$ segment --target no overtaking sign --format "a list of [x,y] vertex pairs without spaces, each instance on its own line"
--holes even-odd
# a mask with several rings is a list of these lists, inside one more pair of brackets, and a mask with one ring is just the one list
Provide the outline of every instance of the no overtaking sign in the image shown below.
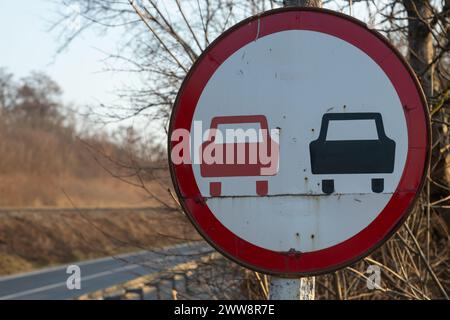
[[355,19],[327,10],[291,8],[271,11],[248,19],[229,29],[208,47],[191,69],[181,88],[172,114],[169,135],[170,169],[180,202],[199,232],[219,251],[242,265],[265,273],[299,276],[323,273],[348,265],[366,255],[386,240],[406,218],[421,187],[427,166],[430,135],[425,99],[415,76],[400,54],[380,35]]

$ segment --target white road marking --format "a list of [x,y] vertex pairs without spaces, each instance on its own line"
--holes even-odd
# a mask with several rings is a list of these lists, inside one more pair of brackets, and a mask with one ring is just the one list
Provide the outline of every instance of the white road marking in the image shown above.
[[[74,262],[71,264],[76,264],[79,266],[86,266],[86,265],[98,263],[110,260],[116,260],[125,259],[131,257],[138,256],[150,253],[159,254],[166,254],[171,252],[171,250],[180,249],[186,247],[199,245],[199,242],[189,242],[176,245],[166,248],[151,250],[128,253],[121,254],[108,257],[87,260],[79,262]],[[0,276],[0,282],[13,279],[17,279],[30,276],[66,269],[67,265],[59,265],[34,271],[17,274],[10,275],[6,276]]]
[[[0,300],[4,300],[13,299],[31,294],[44,291],[55,288],[59,287],[63,287],[67,286],[65,281],[40,287],[20,292],[0,297]],[[141,265],[131,265],[127,266],[94,274],[89,276],[83,277],[82,280],[83,281],[89,280],[116,273],[123,271],[126,271],[141,267]]]
[[[187,248],[195,248],[198,246],[199,251],[191,254],[203,253],[201,249],[206,245],[200,242],[190,242],[176,245],[158,250],[143,251],[96,259],[79,262],[73,262],[80,266],[84,266],[110,260],[112,261],[118,259],[125,259],[131,257],[137,257],[141,255],[150,253],[171,255],[175,253],[172,251]],[[3,296],[0,296],[0,300],[14,299],[28,295],[49,290],[60,287],[66,287],[66,282],[64,281],[43,286]],[[147,267],[152,268],[152,265],[144,262],[141,263],[137,262],[130,265],[109,270],[82,277],[82,282],[89,280],[120,272],[134,269],[140,267]],[[61,266],[57,266],[22,274],[0,277],[0,283],[7,280],[17,279],[56,271],[65,272],[66,265]],[[157,258],[151,262],[156,266],[161,263],[167,262],[167,259]],[[114,285],[115,283],[110,284]]]

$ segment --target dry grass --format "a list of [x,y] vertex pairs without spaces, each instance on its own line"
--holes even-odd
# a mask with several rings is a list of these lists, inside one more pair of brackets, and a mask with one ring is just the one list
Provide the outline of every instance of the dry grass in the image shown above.
[[0,215],[0,274],[7,274],[26,271],[45,266],[72,262],[86,259],[112,255],[124,252],[157,248],[182,242],[199,239],[191,225],[183,215],[176,211],[160,208],[151,208],[147,209],[123,209],[83,210],[71,209],[39,210],[35,209],[19,210],[1,210]]
[[[76,206],[83,207],[116,207],[155,206],[158,202],[153,199],[148,193],[141,189],[120,181],[110,176],[100,177],[96,177],[89,179],[83,179],[71,176],[62,176],[13,174],[15,175],[0,175],[0,207],[72,207],[71,199]],[[169,202],[171,201],[170,197],[166,190],[155,182],[147,182],[148,187],[155,191],[157,197]]]
[[[403,299],[412,300],[447,299],[450,294],[450,241],[447,226],[440,215],[431,210],[428,220],[426,209],[426,199],[422,199],[414,212],[396,234],[380,248],[367,257],[351,266],[333,273],[323,275],[315,277],[315,299],[355,300],[364,299]],[[269,277],[251,271],[243,270],[244,276],[244,294],[251,299],[267,299]],[[381,282],[379,287],[374,290],[369,289],[367,283],[372,273],[367,271],[369,266],[376,266],[380,268]]]

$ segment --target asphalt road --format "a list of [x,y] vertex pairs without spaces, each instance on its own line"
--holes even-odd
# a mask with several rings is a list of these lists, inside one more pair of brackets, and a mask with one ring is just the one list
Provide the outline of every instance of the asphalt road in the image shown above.
[[131,280],[138,277],[161,271],[185,262],[194,260],[214,250],[204,242],[196,242],[171,247],[155,251],[145,251],[74,263],[80,267],[81,275],[81,289],[68,290],[66,282],[70,274],[66,273],[67,265],[49,268],[23,274],[0,277],[0,300],[19,299],[69,299]]

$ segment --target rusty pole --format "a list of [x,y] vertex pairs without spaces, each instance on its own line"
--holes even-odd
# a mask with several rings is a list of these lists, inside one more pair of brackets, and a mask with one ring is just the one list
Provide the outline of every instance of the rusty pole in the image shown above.
[[[313,277],[296,279],[281,278],[272,276],[270,280],[269,299],[274,300],[314,300],[315,294],[315,278]],[[308,7],[322,7],[322,0],[284,0],[283,3],[285,7],[293,6]]]

